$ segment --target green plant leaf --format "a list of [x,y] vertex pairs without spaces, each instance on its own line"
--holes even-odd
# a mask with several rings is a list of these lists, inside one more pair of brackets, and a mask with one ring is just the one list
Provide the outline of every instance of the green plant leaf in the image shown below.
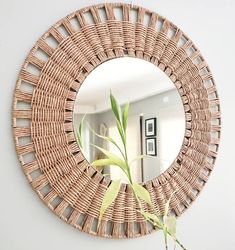
[[163,227],[162,221],[161,220],[157,215],[147,212],[146,212],[142,210],[138,211],[143,215],[145,219],[151,222],[160,229],[164,228]]
[[95,167],[103,166],[108,165],[116,165],[114,164],[116,163],[111,160],[107,158],[108,159],[101,159],[93,161],[91,165]]
[[121,130],[119,131],[120,135],[124,134],[123,126],[122,125],[119,120],[118,121],[115,117],[116,123],[116,127],[117,125],[118,130]]
[[114,96],[113,96],[111,92],[110,93],[110,97],[111,107],[114,114],[116,118],[119,122],[121,122],[120,117],[120,112],[121,114],[120,109],[120,107]]
[[83,148],[83,141],[82,143],[83,136],[84,120],[85,120],[86,114],[82,117],[82,119],[79,124],[77,131],[77,137],[79,146],[82,151]]
[[[126,137],[125,130],[123,126],[123,121],[122,117],[121,110],[120,106],[115,98],[110,91],[110,97],[111,107],[113,112],[115,116],[116,121],[116,125],[118,129],[120,137],[121,137],[124,147],[126,147]],[[128,111],[129,109],[129,104],[125,109],[124,111],[125,115],[124,114],[125,119],[125,123],[127,122]],[[127,124],[125,124],[125,127],[126,127]]]
[[173,196],[177,191],[176,189],[170,196],[170,197],[167,202],[166,202],[164,215],[167,216],[169,212],[170,202]]
[[124,131],[126,131],[127,123],[128,116],[129,110],[129,103],[126,103],[126,104],[123,111],[122,116],[122,122]]
[[116,198],[118,194],[120,188],[121,182],[120,180],[113,180],[110,185],[107,189],[104,195],[101,206],[100,211],[99,218],[99,222],[102,219],[103,215],[108,207],[111,205]]
[[77,129],[77,141],[80,148],[81,150],[82,146],[82,142],[80,141],[82,141],[80,131],[79,133],[79,129]]
[[126,147],[126,140],[125,131],[124,131],[121,123],[116,119],[116,125],[118,129],[120,137],[121,137],[124,147]]
[[[101,159],[93,161],[91,164],[93,167],[101,167],[107,165],[111,165],[115,167],[119,167],[119,168],[121,167],[114,162],[108,158],[105,159]],[[125,175],[127,174],[125,170],[124,169],[120,169],[125,173]]]
[[109,151],[106,150],[102,148],[92,144],[95,147],[105,154],[109,159],[110,160],[114,163],[113,165],[119,166],[126,174],[127,166],[124,160],[121,159],[121,158],[114,154]]
[[166,227],[168,232],[169,232],[171,236],[176,237],[176,217],[174,216],[165,216],[164,221],[165,227]]
[[118,166],[117,163],[113,161],[109,158],[105,158],[107,159],[102,159],[96,160],[91,163],[92,166],[97,167],[101,166],[110,165],[116,166],[120,168],[119,164]]
[[152,203],[151,198],[149,193],[144,187],[137,183],[134,183],[133,182],[132,187],[136,196],[141,199],[148,203],[148,204],[152,206]]

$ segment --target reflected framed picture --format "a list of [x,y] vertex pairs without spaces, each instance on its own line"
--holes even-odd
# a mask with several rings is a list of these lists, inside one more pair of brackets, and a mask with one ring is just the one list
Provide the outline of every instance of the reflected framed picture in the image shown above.
[[146,119],[145,122],[145,136],[148,137],[152,136],[156,136],[157,132],[156,134],[157,130],[156,132],[157,128],[156,125],[156,121],[157,123],[156,118],[148,118],[150,119]]
[[156,138],[146,138],[146,155],[155,156],[157,156],[157,151],[156,142]]

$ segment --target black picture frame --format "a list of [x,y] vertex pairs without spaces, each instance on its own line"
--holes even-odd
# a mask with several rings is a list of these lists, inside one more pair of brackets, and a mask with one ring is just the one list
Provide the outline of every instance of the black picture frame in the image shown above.
[[157,134],[157,118],[154,117],[154,118],[145,119],[145,136],[148,137],[156,136]]
[[145,141],[145,147],[146,155],[155,156],[157,156],[157,148],[156,137],[152,137],[154,138],[146,138]]

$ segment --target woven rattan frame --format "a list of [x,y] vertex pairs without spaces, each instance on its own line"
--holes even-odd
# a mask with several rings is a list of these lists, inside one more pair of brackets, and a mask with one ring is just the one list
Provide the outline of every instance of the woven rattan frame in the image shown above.
[[[134,237],[144,235],[153,230],[135,209],[131,210],[126,207],[137,207],[129,185],[123,184],[115,202],[107,211],[98,230],[97,219],[103,195],[110,181],[90,166],[81,153],[76,141],[73,126],[73,107],[77,92],[87,75],[97,66],[109,59],[126,56],[142,58],[156,65],[168,75],[180,93],[185,110],[186,128],[183,145],[177,157],[169,169],[156,178],[143,184],[150,192],[156,211],[162,213],[165,202],[174,189],[178,190],[171,201],[171,209],[178,216],[184,212],[196,198],[206,182],[212,170],[217,153],[220,135],[220,107],[215,85],[210,71],[203,57],[192,42],[184,33],[168,20],[153,12],[140,7],[127,4],[101,4],[82,9],[71,14],[61,20],[51,27],[37,42],[28,55],[20,72],[14,93],[13,110],[13,130],[17,153],[24,172],[34,190],[51,210],[66,222],[81,230],[95,235],[119,238]],[[122,17],[116,15],[117,11],[122,11]],[[148,206],[143,203],[144,207],[149,210]]]

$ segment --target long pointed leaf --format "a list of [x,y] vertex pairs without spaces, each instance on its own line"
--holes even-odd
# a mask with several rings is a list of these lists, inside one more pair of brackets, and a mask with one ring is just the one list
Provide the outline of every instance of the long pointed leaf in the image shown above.
[[77,141],[80,148],[82,148],[82,140],[81,135],[79,131],[79,129],[77,129]]
[[175,216],[166,216],[164,220],[164,223],[167,229],[171,236],[176,237],[176,220]]
[[129,110],[129,103],[127,103],[124,108],[122,115],[122,122],[124,130],[125,131],[126,131],[127,123],[128,116]]
[[118,129],[120,137],[121,137],[124,147],[126,146],[126,140],[125,131],[123,127],[122,119],[121,114],[121,110],[120,106],[113,95],[112,94],[111,92],[110,94],[110,98],[112,110],[115,116],[116,121],[116,125]]
[[113,180],[110,185],[107,189],[104,195],[101,206],[100,210],[99,221],[102,219],[103,215],[108,207],[111,205],[116,198],[118,194],[120,188],[121,182],[120,180]]
[[136,194],[137,197],[143,200],[148,203],[148,204],[152,206],[152,203],[151,198],[149,193],[144,187],[137,183],[133,183],[132,186],[133,189],[135,194]]
[[120,115],[121,111],[120,113],[120,107],[115,98],[110,91],[110,97],[111,107],[114,114],[116,118],[119,122],[121,122]]
[[114,162],[108,158],[106,159],[101,159],[93,161],[91,165],[95,167],[103,166],[110,165],[115,165],[115,162]]
[[[105,158],[107,159],[102,159],[96,160],[91,163],[92,166],[97,167],[108,165],[116,166],[120,168],[120,166],[115,162],[109,158]],[[126,174],[125,170],[123,169],[122,169],[124,172]]]
[[[93,167],[100,167],[110,165],[113,167],[113,166],[115,167],[119,167],[120,169],[120,166],[115,163],[115,162],[108,158],[106,159],[101,159],[93,161],[91,164]],[[121,170],[125,173],[123,174],[127,175],[127,172],[123,169],[121,167]]]
[[120,137],[121,137],[124,147],[126,147],[126,142],[125,131],[123,129],[122,124],[120,124],[120,123],[116,118],[116,125],[118,129]]
[[109,151],[106,150],[95,145],[92,145],[95,147],[105,154],[109,159],[115,163],[115,165],[119,166],[125,173],[127,169],[127,167],[125,161],[121,159],[121,158],[114,154]]
[[78,143],[80,148],[83,149],[83,136],[84,122],[86,115],[86,113],[82,118],[80,122],[78,127],[77,132]]
[[176,189],[170,196],[170,197],[167,202],[166,202],[164,215],[167,216],[169,212],[170,202],[173,196],[177,191]]
[[[118,129],[120,137],[121,137],[124,147],[126,147],[126,139],[125,130],[123,126],[123,122],[122,117],[121,110],[120,106],[110,91],[110,97],[111,107],[113,112],[115,116],[116,121],[116,125]],[[128,116],[128,107],[126,111],[127,113]],[[126,119],[127,121],[127,116]]]

